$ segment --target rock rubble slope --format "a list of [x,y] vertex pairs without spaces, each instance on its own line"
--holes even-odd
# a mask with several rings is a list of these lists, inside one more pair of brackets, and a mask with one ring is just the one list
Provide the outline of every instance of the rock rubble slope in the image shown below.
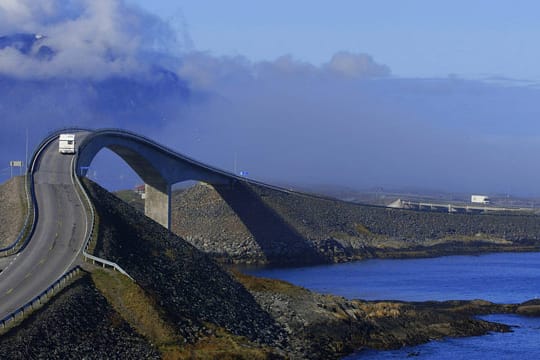
[[[95,248],[97,254],[117,262],[137,280],[136,286],[144,295],[146,304],[153,307],[158,320],[174,330],[173,343],[165,344],[158,337],[155,342],[141,332],[145,324],[134,325],[113,303],[128,307],[131,295],[118,293],[120,301],[110,303],[98,290],[107,284],[105,271],[99,269],[102,279],[100,286],[96,280],[97,271],[90,268],[94,282],[86,274],[19,326],[0,338],[3,358],[86,358],[151,359],[155,358],[316,359],[337,359],[356,350],[366,348],[387,349],[416,344],[443,337],[480,335],[492,331],[508,331],[510,327],[475,319],[474,315],[492,313],[537,313],[538,303],[528,302],[521,305],[499,305],[481,301],[467,301],[410,303],[386,301],[369,302],[319,294],[280,281],[261,279],[226,270],[210,257],[160,226],[94,183],[85,181],[95,206],[99,221],[99,237]],[[216,340],[225,338],[220,352],[216,352]],[[223,344],[230,347],[223,353]]]
[[267,312],[262,310],[251,294],[208,256],[184,240],[168,231],[96,184],[86,181],[85,185],[94,203],[99,219],[99,240],[94,252],[99,256],[106,258],[117,263],[130,274],[143,289],[152,296],[163,310],[167,319],[175,326],[177,331],[190,343],[208,331],[207,323],[223,328],[235,335],[243,336],[257,343],[276,346],[284,345],[286,339],[283,330]]
[[532,215],[490,214],[456,214],[396,209],[362,205],[333,200],[280,192],[254,185],[239,185],[232,188],[223,188],[200,184],[174,196],[172,203],[172,230],[199,248],[217,258],[236,263],[253,264],[299,265],[313,263],[330,263],[377,257],[419,257],[494,251],[537,251],[540,247],[540,216]]
[[93,285],[89,276],[85,275],[56,297],[43,308],[32,315],[20,326],[13,329],[6,334],[0,337],[1,358],[6,359],[160,359],[160,354],[147,340],[133,330],[112,308],[106,300]]

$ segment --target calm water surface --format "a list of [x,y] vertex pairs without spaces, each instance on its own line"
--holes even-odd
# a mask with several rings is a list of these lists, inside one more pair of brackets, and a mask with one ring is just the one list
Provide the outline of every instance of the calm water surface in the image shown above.
[[[385,260],[371,260],[345,264],[289,269],[259,269],[247,271],[254,275],[285,280],[318,292],[340,295],[351,299],[423,301],[427,300],[476,299],[483,299],[499,303],[517,303],[540,297],[540,253],[502,253],[476,256],[455,256],[427,259]],[[513,333],[495,334],[484,336],[431,342],[420,346],[401,349],[396,351],[362,351],[345,359],[399,359],[408,357],[430,359],[540,359],[540,318],[529,318],[512,315],[491,315],[481,318],[516,326]]]

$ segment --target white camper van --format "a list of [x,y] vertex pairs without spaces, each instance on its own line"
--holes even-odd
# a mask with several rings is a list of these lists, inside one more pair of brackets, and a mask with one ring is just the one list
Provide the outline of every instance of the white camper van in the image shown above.
[[74,154],[75,152],[75,134],[60,134],[59,141],[59,152],[62,154]]
[[491,202],[489,197],[484,195],[472,195],[471,198],[471,203],[483,204],[486,205],[491,203],[489,202]]

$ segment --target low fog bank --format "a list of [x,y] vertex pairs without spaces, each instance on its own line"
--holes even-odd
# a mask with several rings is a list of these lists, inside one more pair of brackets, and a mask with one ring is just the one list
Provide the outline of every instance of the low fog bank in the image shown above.
[[[186,50],[164,22],[118,0],[92,2],[49,0],[39,4],[27,1],[0,3],[0,63],[0,116],[2,120],[0,181],[7,179],[9,161],[25,158],[25,135],[28,130],[31,151],[47,132],[62,127],[118,127],[141,133],[192,157],[227,170],[247,171],[250,178],[282,184],[331,184],[360,189],[376,187],[430,189],[453,192],[506,193],[521,195],[540,195],[540,168],[533,159],[540,149],[540,125],[536,120],[540,114],[539,90],[535,84],[508,81],[468,80],[454,76],[438,79],[405,79],[392,75],[390,67],[363,53],[339,51],[321,67],[298,61],[288,55],[267,62],[252,62],[242,57],[218,57],[209,53]],[[131,187],[139,181],[111,155],[101,154],[90,171],[109,188]],[[25,38],[14,34],[31,34]]]

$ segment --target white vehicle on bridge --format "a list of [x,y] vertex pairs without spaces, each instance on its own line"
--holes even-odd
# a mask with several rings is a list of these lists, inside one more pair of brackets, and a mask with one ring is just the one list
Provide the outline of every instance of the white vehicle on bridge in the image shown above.
[[471,198],[471,203],[483,204],[486,205],[491,203],[489,202],[491,202],[489,197],[484,195],[472,195]]
[[59,152],[62,154],[73,154],[76,152],[75,147],[75,134],[60,134],[59,139]]

